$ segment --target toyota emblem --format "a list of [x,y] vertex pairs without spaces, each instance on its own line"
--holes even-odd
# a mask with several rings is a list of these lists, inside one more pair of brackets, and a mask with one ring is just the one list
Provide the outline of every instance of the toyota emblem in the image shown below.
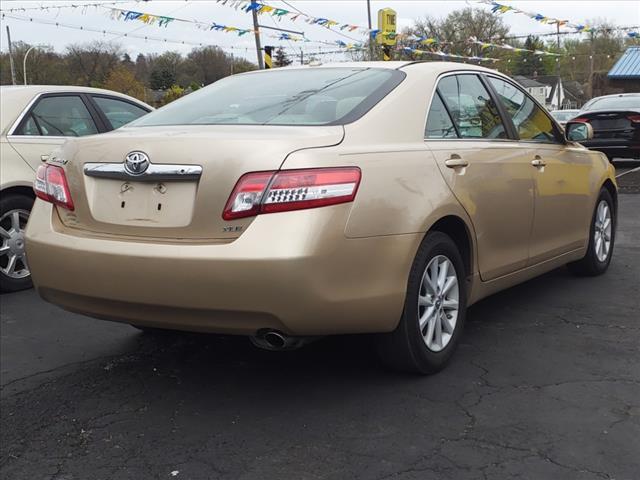
[[138,151],[133,151],[128,154],[125,159],[124,167],[127,172],[132,175],[140,175],[144,173],[148,168],[150,164],[149,158],[144,152]]

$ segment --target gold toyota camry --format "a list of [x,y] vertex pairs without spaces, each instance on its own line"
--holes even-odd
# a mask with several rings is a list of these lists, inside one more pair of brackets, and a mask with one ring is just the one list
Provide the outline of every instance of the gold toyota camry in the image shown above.
[[174,329],[250,336],[255,345],[272,350],[296,348],[315,338],[337,334],[372,333],[382,360],[397,368],[422,373],[433,373],[446,365],[461,337],[467,308],[484,297],[566,264],[575,274],[596,275],[605,272],[612,257],[616,225],[617,193],[613,168],[602,153],[587,150],[577,143],[593,136],[587,123],[569,122],[565,133],[545,110],[509,77],[485,68],[455,63],[374,62],[277,69],[230,76],[172,103],[112,133],[70,140],[38,168],[34,186],[37,199],[27,229],[27,252],[35,286],[43,298],[66,309],[102,319],[125,322],[142,329]]

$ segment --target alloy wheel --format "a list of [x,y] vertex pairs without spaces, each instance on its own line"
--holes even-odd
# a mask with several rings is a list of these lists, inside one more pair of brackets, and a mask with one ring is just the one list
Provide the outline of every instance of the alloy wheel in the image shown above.
[[435,352],[443,350],[449,343],[453,335],[458,317],[459,295],[459,285],[456,271],[452,262],[445,255],[438,255],[431,259],[423,274],[419,290],[418,305],[418,318],[420,331],[428,349]]
[[612,223],[611,210],[608,203],[604,200],[601,200],[598,205],[596,212],[596,216],[594,228],[594,248],[597,259],[601,262],[605,262],[609,254],[611,246]]
[[14,279],[20,279],[28,277],[30,273],[28,266],[26,257],[24,233],[29,216],[29,211],[20,209],[6,211],[0,218],[0,238],[2,243],[0,245],[0,272],[7,277]]

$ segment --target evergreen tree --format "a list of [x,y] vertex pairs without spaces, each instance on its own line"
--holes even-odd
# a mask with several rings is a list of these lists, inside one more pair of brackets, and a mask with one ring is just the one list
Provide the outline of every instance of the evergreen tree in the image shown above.
[[282,47],[280,47],[276,50],[274,58],[274,66],[277,67],[284,67],[292,64],[292,60],[286,56],[286,55]]

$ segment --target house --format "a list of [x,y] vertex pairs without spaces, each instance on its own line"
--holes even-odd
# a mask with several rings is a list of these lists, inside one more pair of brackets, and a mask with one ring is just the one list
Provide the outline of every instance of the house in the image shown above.
[[548,93],[546,85],[537,81],[537,80],[522,76],[516,74],[513,78],[532,96],[540,103],[545,106]]
[[632,46],[627,48],[619,60],[614,65],[608,73],[607,78],[610,87],[620,93],[629,93],[640,92],[640,46]]

